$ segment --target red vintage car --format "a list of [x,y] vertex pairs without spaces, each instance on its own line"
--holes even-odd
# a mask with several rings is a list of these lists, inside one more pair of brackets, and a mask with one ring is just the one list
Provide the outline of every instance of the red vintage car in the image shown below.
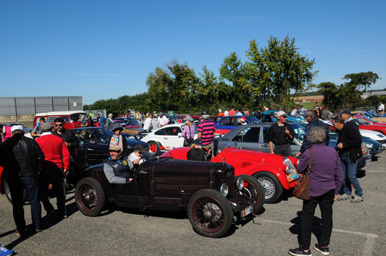
[[[280,155],[276,155],[250,150],[244,150],[233,148],[226,148],[210,160],[213,162],[221,162],[225,161],[228,164],[232,165],[235,169],[235,176],[243,174],[255,177],[262,185],[265,191],[265,203],[272,203],[276,202],[281,198],[283,191],[294,187],[296,180],[291,180],[292,175],[288,173],[297,173],[296,168],[298,163],[298,159],[293,157],[284,157]],[[160,156],[172,159],[180,159],[187,160],[187,154],[190,149],[189,147],[180,147],[167,152]]]

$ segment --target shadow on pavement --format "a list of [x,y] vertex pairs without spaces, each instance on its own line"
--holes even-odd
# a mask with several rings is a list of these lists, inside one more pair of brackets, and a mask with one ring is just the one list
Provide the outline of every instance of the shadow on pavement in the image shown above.
[[[297,217],[296,217],[290,221],[294,224],[289,229],[289,231],[293,234],[297,234],[298,236],[298,242],[300,245],[301,233],[301,211],[298,211],[297,213]],[[321,236],[321,230],[322,220],[318,217],[314,216],[313,220],[312,221],[312,231],[311,231],[316,237],[318,241],[320,240]]]

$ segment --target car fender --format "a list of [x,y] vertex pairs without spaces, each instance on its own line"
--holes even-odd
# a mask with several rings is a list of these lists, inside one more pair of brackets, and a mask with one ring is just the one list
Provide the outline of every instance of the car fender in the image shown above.
[[[258,166],[252,169],[251,168],[248,172],[244,173],[252,176],[252,175],[258,172],[263,172],[261,171],[272,173],[277,178],[284,189],[289,190],[290,187],[289,184],[286,173],[284,172],[283,171],[283,170],[276,166],[271,164],[262,164]],[[237,175],[237,171],[236,169],[236,173]]]

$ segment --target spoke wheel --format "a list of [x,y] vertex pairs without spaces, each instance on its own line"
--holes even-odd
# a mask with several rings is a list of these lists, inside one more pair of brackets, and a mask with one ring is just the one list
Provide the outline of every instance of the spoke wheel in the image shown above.
[[265,195],[263,187],[260,182],[257,181],[254,177],[247,175],[240,175],[236,177],[236,179],[240,177],[243,178],[244,182],[244,186],[242,190],[240,192],[247,197],[250,202],[253,206],[253,213],[256,214],[261,210],[264,204],[265,196]]
[[268,172],[258,172],[253,175],[258,181],[259,181],[262,186],[264,190],[265,196],[265,203],[275,203],[281,196],[283,192],[283,189],[280,183],[276,177],[272,174]]
[[105,203],[105,195],[102,187],[98,181],[92,178],[84,178],[77,184],[75,193],[76,195],[76,204],[78,208],[84,215],[94,217],[98,215],[104,207]]
[[211,189],[204,189],[195,193],[192,197],[189,202],[188,209],[188,216],[191,223],[193,227],[196,232],[203,236],[210,237],[221,237],[226,234],[230,227],[232,223],[233,217],[233,212],[230,204],[228,200],[219,192],[215,190]]

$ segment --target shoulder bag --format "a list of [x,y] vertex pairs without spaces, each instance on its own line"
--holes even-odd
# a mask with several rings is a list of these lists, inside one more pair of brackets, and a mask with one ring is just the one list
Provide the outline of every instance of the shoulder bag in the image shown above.
[[313,153],[313,149],[311,147],[310,149],[310,157],[308,166],[307,171],[296,183],[294,188],[293,195],[297,198],[305,200],[309,200],[310,198],[310,174],[311,170]]

